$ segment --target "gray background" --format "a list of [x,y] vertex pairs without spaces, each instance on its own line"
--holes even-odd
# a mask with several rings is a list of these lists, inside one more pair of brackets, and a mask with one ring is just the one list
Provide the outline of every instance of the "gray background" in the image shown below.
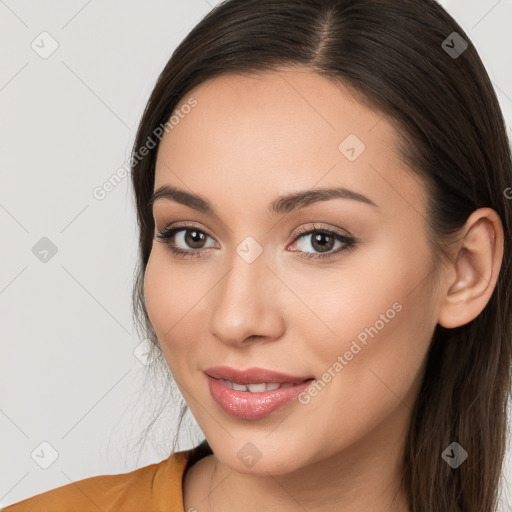
[[[214,5],[214,0],[158,1],[52,1],[0,0],[0,42],[1,168],[0,211],[2,234],[0,276],[0,305],[2,309],[0,375],[2,391],[0,409],[0,507],[89,476],[127,472],[167,457],[174,437],[177,411],[170,409],[159,427],[160,441],[149,441],[139,459],[133,446],[158,402],[158,392],[143,391],[144,352],[131,319],[131,289],[137,249],[136,224],[128,176],[100,201],[92,192],[127,162],[138,122],[155,80],[178,43]],[[441,2],[466,31],[478,49],[493,82],[510,129],[512,122],[512,69],[509,58],[512,47],[512,0],[448,0]],[[188,415],[179,449],[187,449],[203,438],[194,420]],[[508,452],[505,489],[512,485],[512,461]],[[44,59],[52,44],[59,44],[55,52]]]

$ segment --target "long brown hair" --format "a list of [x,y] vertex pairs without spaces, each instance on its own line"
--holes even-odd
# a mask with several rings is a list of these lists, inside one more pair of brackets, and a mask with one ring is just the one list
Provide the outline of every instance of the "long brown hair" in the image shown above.
[[[450,330],[437,325],[429,349],[425,374],[414,408],[405,446],[402,486],[412,512],[492,512],[496,506],[507,436],[508,402],[511,390],[512,326],[511,286],[511,200],[506,197],[512,183],[511,151],[504,121],[494,89],[478,53],[466,33],[442,7],[432,0],[228,0],[210,11],[181,42],[159,76],[140,121],[133,148],[131,172],[139,226],[139,259],[133,293],[134,314],[144,337],[151,341],[156,367],[164,368],[161,349],[148,317],[144,299],[143,280],[155,229],[148,201],[153,190],[158,142],[143,159],[133,159],[157,129],[168,121],[179,103],[195,86],[224,73],[254,73],[298,65],[351,88],[369,106],[394,121],[400,140],[401,159],[427,184],[429,238],[437,263],[446,258],[449,243],[475,209],[488,206],[497,212],[505,229],[504,257],[496,287],[485,309],[470,323]],[[456,440],[470,456],[457,468],[450,467],[441,457],[442,451]],[[191,462],[212,451],[205,440],[199,447]],[[187,408],[185,403],[181,409],[178,431]]]

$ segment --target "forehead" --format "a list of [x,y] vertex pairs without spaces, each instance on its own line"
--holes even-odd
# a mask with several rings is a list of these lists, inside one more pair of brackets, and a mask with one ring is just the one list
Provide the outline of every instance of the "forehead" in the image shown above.
[[398,135],[389,119],[379,111],[371,109],[347,88],[308,70],[293,68],[284,68],[278,71],[249,75],[225,74],[202,83],[183,98],[175,112],[193,98],[198,103],[191,109],[183,110],[179,120],[161,140],[156,166],[155,189],[164,184],[184,185],[197,192],[211,191],[211,196],[225,197],[224,190],[228,187],[249,199],[270,197],[317,186],[345,186],[385,201],[390,199],[390,193],[409,196],[409,201],[421,201],[422,187],[400,160],[396,150]]

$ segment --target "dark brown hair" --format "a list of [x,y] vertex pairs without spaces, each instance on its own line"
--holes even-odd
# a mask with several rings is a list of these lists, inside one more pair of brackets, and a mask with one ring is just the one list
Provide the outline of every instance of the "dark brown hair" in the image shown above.
[[[495,510],[507,437],[508,400],[511,392],[512,325],[511,294],[511,202],[503,193],[512,183],[511,151],[505,124],[495,92],[480,57],[466,33],[442,7],[432,0],[228,0],[210,11],[178,46],[158,78],[139,124],[132,155],[136,155],[157,127],[166,123],[186,94],[201,83],[225,73],[255,73],[278,70],[284,66],[300,66],[351,89],[367,106],[386,115],[398,130],[401,158],[426,185],[428,196],[428,222],[429,236],[436,265],[450,256],[448,248],[471,213],[481,207],[490,207],[498,213],[505,231],[504,259],[496,287],[485,309],[474,320],[458,328],[447,329],[437,325],[428,351],[425,371],[406,440],[401,484],[412,512],[490,512]],[[144,336],[151,341],[157,367],[165,368],[159,344],[145,308],[143,279],[154,237],[154,222],[148,203],[154,184],[157,144],[142,161],[132,161],[132,178],[138,217],[140,252],[133,297],[134,313]],[[457,468],[450,467],[441,457],[443,450],[455,440],[469,453],[468,459]],[[454,31],[469,45],[459,56],[450,54],[444,42]],[[211,451],[206,439],[195,452],[190,464]],[[179,425],[188,407],[182,406]]]

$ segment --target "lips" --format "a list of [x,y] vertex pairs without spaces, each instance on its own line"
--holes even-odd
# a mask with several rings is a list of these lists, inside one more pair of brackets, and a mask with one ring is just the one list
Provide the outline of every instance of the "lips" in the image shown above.
[[[225,414],[239,419],[248,420],[256,420],[268,416],[286,406],[294,402],[300,394],[306,392],[307,388],[311,385],[314,379],[305,380],[298,384],[284,383],[277,389],[261,391],[252,391],[248,388],[256,386],[268,386],[264,383],[243,385],[244,390],[238,390],[233,388],[223,379],[218,379],[205,374],[211,397]],[[269,378],[276,378],[275,373]],[[288,375],[286,378],[297,378]],[[268,379],[268,374],[264,377]]]
[[215,366],[204,370],[207,375],[216,379],[222,379],[231,383],[239,385],[260,384],[264,384],[295,385],[314,378],[313,376],[307,376],[291,375],[262,368],[257,367],[241,370],[225,366]]

